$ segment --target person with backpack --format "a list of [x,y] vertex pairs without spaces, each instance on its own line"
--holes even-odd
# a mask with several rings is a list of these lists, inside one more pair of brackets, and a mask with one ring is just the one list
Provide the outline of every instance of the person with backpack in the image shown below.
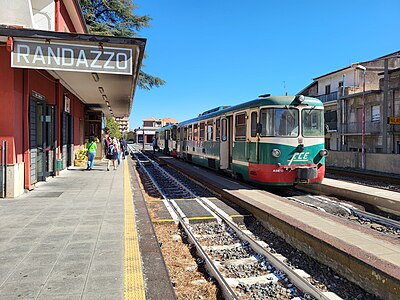
[[107,167],[107,171],[109,171],[111,162],[113,165],[115,171],[117,168],[117,157],[118,159],[117,148],[116,139],[114,138],[108,137],[107,140],[106,155],[107,160],[108,158]]
[[96,155],[96,151],[97,147],[94,134],[90,134],[89,140],[86,144],[87,153],[88,159],[87,166],[87,170],[92,170],[94,166],[94,159]]

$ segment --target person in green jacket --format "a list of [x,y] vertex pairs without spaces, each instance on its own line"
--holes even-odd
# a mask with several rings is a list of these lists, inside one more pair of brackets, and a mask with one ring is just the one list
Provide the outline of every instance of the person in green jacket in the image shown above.
[[88,157],[87,170],[92,170],[94,165],[94,159],[96,155],[96,151],[97,147],[94,135],[92,133],[89,138],[89,140],[86,145],[87,153],[88,153]]

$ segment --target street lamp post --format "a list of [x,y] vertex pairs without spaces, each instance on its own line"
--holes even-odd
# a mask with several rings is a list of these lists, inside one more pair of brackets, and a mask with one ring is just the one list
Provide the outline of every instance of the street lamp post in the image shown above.
[[365,67],[361,65],[357,65],[356,68],[363,71],[363,82],[362,101],[362,143],[361,141],[362,147],[361,151],[362,149],[361,165],[362,169],[365,169],[366,165],[366,161],[365,132],[365,94],[366,74],[366,67]]

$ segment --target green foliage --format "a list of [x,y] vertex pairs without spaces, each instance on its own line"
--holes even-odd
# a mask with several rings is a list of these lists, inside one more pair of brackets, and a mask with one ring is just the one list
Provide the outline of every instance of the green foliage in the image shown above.
[[[149,23],[152,19],[148,15],[140,16],[134,14],[133,12],[137,7],[133,2],[133,0],[80,0],[80,4],[90,33],[97,34],[124,37],[135,37],[137,32],[146,27],[150,27]],[[165,84],[165,81],[160,78],[150,75],[140,70],[137,86],[142,89],[149,90],[154,87],[159,87]]]
[[138,81],[137,86],[140,88],[147,90],[149,90],[154,87],[159,87],[165,84],[165,81],[160,78],[156,77],[153,76],[146,73],[141,70],[138,77]]
[[106,126],[109,130],[109,135],[112,137],[120,138],[121,137],[121,133],[119,130],[119,125],[116,121],[114,117],[106,117],[105,124]]

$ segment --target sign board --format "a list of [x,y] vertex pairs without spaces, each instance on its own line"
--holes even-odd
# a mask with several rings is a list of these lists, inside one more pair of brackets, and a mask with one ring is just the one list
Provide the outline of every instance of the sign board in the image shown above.
[[70,108],[70,98],[68,96],[64,95],[64,111],[68,113],[72,112],[71,111]]
[[400,117],[389,117],[389,119],[388,117],[389,121],[388,123],[391,125],[400,125]]
[[38,100],[45,101],[45,96],[44,96],[37,92],[33,90],[32,91],[32,96],[38,99]]
[[36,41],[15,40],[13,50],[11,56],[11,67],[38,69],[101,73],[132,75],[132,49],[122,48],[90,46],[84,45],[60,43],[48,43]]

